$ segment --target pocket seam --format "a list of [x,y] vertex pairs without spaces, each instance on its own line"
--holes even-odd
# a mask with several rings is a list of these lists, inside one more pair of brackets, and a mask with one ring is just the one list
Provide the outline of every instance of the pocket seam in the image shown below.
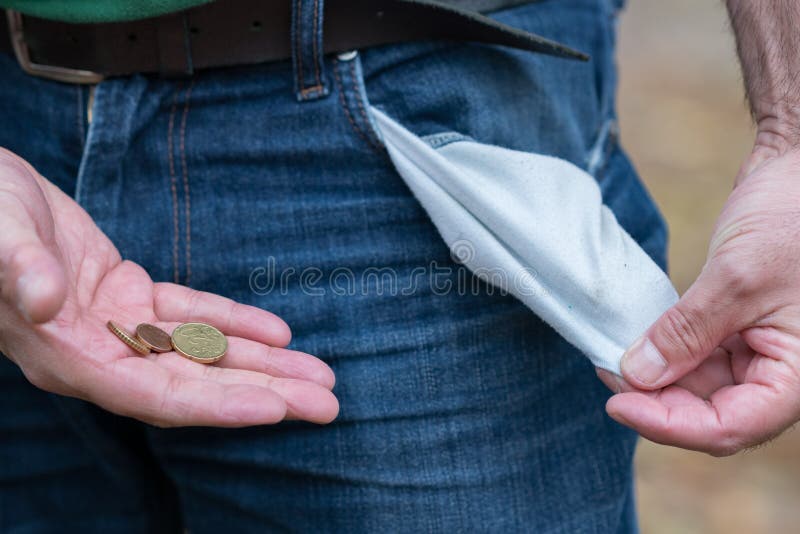
[[[362,77],[359,76],[360,68],[360,59],[358,53],[351,59],[334,58],[334,78],[339,96],[340,103],[347,119],[355,133],[374,150],[382,153],[385,149],[379,135],[366,111],[369,105]],[[345,80],[353,86],[345,91]],[[344,66],[349,63],[349,70]]]

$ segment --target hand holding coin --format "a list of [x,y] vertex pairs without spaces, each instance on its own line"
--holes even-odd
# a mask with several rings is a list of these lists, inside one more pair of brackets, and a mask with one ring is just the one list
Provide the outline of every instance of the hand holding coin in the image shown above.
[[[140,323],[132,334],[115,321],[109,320],[106,326],[119,340],[142,356],[149,356],[155,358],[166,367],[189,376],[197,374],[206,375],[195,364],[207,364],[219,363],[228,352],[228,338],[220,331],[209,324],[197,322],[182,323],[176,326],[171,335],[157,326],[147,323]],[[253,355],[246,352],[247,356],[237,355],[231,363],[236,368],[246,368],[258,363],[247,361]],[[325,373],[317,379],[319,384],[329,387],[333,385],[332,375]],[[272,348],[272,352],[282,352],[287,357],[287,364],[292,358],[292,352],[284,349]],[[233,337],[235,346],[242,341]],[[301,360],[296,359],[291,365],[297,365]],[[288,418],[294,418],[291,413],[287,413]],[[303,354],[304,359],[312,357]],[[312,421],[316,419],[304,417]]]
[[[45,390],[88,400],[110,411],[161,426],[242,426],[275,423],[289,417],[323,423],[335,418],[339,406],[331,391],[334,380],[332,371],[322,361],[310,355],[284,348],[292,336],[287,325],[278,317],[262,309],[172,283],[154,283],[145,270],[131,261],[123,261],[118,250],[79,205],[15,155],[0,149],[0,257],[0,347],[34,385]],[[182,323],[201,322],[218,328],[227,340],[227,352],[213,365],[202,365],[171,351],[156,354],[154,339],[137,335],[136,326],[144,322],[170,333]],[[105,326],[109,317],[133,343],[124,343]],[[143,357],[140,344],[150,353]],[[204,344],[211,338],[204,332]]]

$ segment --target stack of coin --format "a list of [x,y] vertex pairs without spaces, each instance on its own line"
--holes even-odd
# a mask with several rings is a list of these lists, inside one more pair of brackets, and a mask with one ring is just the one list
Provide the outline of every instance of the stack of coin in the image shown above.
[[196,322],[182,324],[176,328],[171,336],[161,329],[153,325],[146,323],[139,324],[136,329],[135,335],[128,334],[123,328],[113,321],[108,321],[107,326],[121,341],[141,354],[146,355],[152,351],[159,353],[173,351],[193,361],[206,364],[218,361],[225,355],[227,348],[227,339],[219,330],[210,325]]

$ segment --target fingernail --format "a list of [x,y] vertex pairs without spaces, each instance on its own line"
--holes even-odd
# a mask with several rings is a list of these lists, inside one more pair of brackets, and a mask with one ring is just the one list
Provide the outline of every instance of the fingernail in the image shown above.
[[624,354],[621,361],[621,367],[624,372],[636,378],[641,382],[645,384],[653,384],[664,374],[667,369],[667,363],[653,343],[645,337],[642,337],[633,344]]

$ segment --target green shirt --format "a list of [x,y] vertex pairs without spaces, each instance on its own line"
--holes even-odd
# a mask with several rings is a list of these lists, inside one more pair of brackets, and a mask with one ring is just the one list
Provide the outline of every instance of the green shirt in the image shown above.
[[151,17],[184,9],[211,1],[212,0],[0,0],[0,7],[17,10],[27,14],[43,18],[72,22],[105,22],[129,20]]

